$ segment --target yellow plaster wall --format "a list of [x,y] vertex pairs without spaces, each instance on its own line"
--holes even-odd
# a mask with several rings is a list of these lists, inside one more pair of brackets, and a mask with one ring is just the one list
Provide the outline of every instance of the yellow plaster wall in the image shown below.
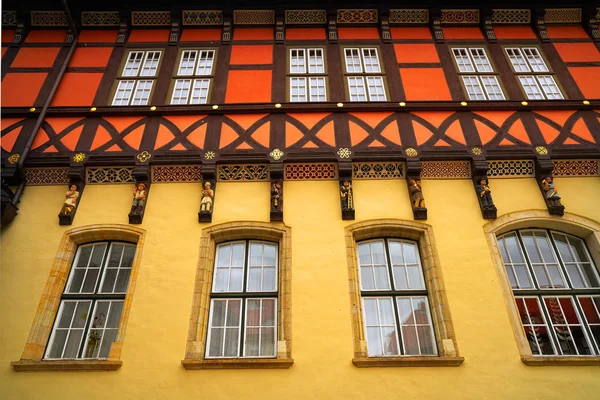
[[[65,187],[27,187],[16,220],[2,232],[0,283],[0,398],[13,399],[178,399],[199,398],[222,399],[394,399],[398,398],[455,399],[597,399],[600,392],[599,367],[528,367],[521,363],[482,227],[487,222],[481,218],[471,181],[423,181],[423,190],[429,211],[427,223],[433,225],[459,351],[466,361],[459,367],[383,368],[359,369],[351,364],[353,353],[343,227],[357,221],[384,218],[412,219],[406,184],[398,180],[381,181],[354,181],[357,220],[341,221],[337,181],[285,182],[285,223],[292,228],[292,328],[294,365],[288,370],[186,370],[179,364],[184,355],[201,230],[208,225],[197,223],[201,185],[193,184],[152,184],[143,227],[148,232],[123,349],[123,367],[116,372],[15,373],[8,363],[19,359],[46,279],[65,227],[59,227],[57,217]],[[218,183],[213,223],[240,220],[269,221],[268,183]],[[132,188],[127,185],[87,186],[73,226],[101,223],[127,223]],[[492,180],[491,185],[499,216],[514,211],[546,208],[534,179]],[[600,179],[596,178],[567,178],[555,180],[568,212],[599,220]]]

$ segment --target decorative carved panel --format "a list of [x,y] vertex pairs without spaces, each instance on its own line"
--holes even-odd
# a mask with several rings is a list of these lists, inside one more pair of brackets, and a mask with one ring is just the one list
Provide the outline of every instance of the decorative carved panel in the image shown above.
[[442,9],[441,12],[441,18],[440,22],[443,24],[478,24],[479,22],[480,14],[479,10],[473,9]]
[[13,26],[17,26],[17,16],[16,11],[3,11],[2,14],[2,26],[6,27]]
[[404,178],[404,163],[392,162],[385,163],[385,162],[369,162],[365,163],[353,163],[352,178],[357,180],[364,179],[385,179]]
[[135,183],[136,180],[133,174],[134,167],[87,167],[86,180],[88,184],[104,184],[127,183]]
[[424,161],[422,164],[421,179],[446,179],[467,178],[471,178],[471,172],[470,163],[467,161]]
[[579,8],[553,8],[551,9],[546,9],[544,17],[544,23],[581,23],[582,17],[582,10]]
[[269,181],[269,166],[266,164],[253,164],[251,165],[217,165],[217,181]]
[[526,177],[535,177],[534,162],[531,160],[492,160],[488,162],[488,167],[487,176],[493,178],[503,178]]
[[494,9],[492,16],[492,24],[529,24],[531,20],[531,9]]
[[169,182],[173,183],[180,182],[198,182],[202,180],[201,171],[201,165],[169,165],[167,166],[153,166],[151,172],[153,182]]
[[336,164],[334,163],[300,163],[296,164],[286,164],[285,167],[285,175],[284,173],[285,180],[336,180],[338,175]]
[[427,24],[429,21],[429,9],[390,9],[389,18],[389,24]]
[[113,26],[118,27],[120,22],[119,13],[118,11],[109,11],[87,12],[83,11],[81,15],[81,20],[82,26]]
[[183,10],[183,25],[219,25],[223,24],[223,15],[221,10]]
[[375,9],[337,9],[337,23],[344,24],[351,24],[374,23],[378,23],[378,11]]
[[132,11],[131,15],[132,21],[132,26],[171,26],[171,15],[169,11]]
[[599,176],[599,166],[600,160],[554,160],[554,168],[552,175],[561,177],[576,176]]
[[29,168],[25,169],[25,180],[27,185],[61,185],[69,183],[69,178],[67,174],[67,168],[57,167],[59,168]]
[[31,11],[31,25],[39,27],[61,27],[68,26],[67,18],[64,11]]
[[326,10],[286,10],[285,15],[285,25],[304,24],[327,24],[327,14]]
[[234,25],[254,25],[275,24],[275,12],[272,10],[234,10],[233,21]]

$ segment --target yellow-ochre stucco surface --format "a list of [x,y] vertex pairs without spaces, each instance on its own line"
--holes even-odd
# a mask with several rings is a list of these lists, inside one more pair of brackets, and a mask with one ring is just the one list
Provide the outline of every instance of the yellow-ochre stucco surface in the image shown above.
[[[428,211],[428,223],[433,228],[459,352],[466,360],[458,367],[358,368],[352,365],[353,343],[344,228],[351,223],[382,218],[413,221],[405,182],[400,180],[354,181],[356,221],[342,221],[337,181],[285,181],[285,222],[292,231],[292,326],[294,366],[286,370],[185,370],[180,362],[184,357],[202,229],[210,225],[197,222],[201,189],[199,184],[152,184],[142,229],[147,233],[121,357],[124,365],[114,372],[14,372],[9,362],[19,360],[58,246],[67,228],[59,226],[57,217],[66,188],[62,186],[27,186],[14,222],[2,232],[0,284],[0,398],[7,399],[422,399],[600,399],[600,367],[526,366],[521,361],[483,227],[488,222],[482,219],[471,180],[427,180],[422,183]],[[269,221],[269,183],[218,183],[213,224],[232,221]],[[112,223],[127,224],[132,187],[128,185],[87,185],[72,227]],[[523,210],[547,210],[535,179],[498,179],[490,182],[499,216]],[[600,221],[600,178],[556,178],[567,212]]]

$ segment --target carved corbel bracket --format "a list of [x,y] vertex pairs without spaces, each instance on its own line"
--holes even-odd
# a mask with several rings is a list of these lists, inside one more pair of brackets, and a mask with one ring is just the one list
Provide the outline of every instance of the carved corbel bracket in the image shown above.
[[386,16],[381,16],[380,19],[380,33],[383,43],[391,43],[391,35],[389,25],[389,18]]
[[595,42],[600,42],[600,32],[598,26],[598,21],[596,17],[595,13],[589,13],[584,20],[588,22],[585,25],[588,32],[592,38]]
[[270,166],[270,221],[283,221],[284,199],[283,183],[284,169],[283,163],[272,163]]
[[277,17],[276,22],[275,43],[278,44],[284,44],[285,42],[285,21],[284,17]]
[[150,165],[139,165],[134,168],[133,175],[136,181],[133,191],[131,209],[128,215],[130,225],[131,224],[140,224],[142,223],[146,208],[151,184],[150,169]]
[[555,185],[552,174],[554,168],[554,164],[550,157],[537,157],[535,166],[536,178],[539,187],[547,206],[548,212],[552,215],[563,216],[565,207],[561,202],[561,198]]
[[436,43],[444,43],[445,41],[441,25],[441,9],[430,9],[430,28]]
[[232,28],[232,23],[231,18],[225,18],[223,22],[222,35],[221,44],[226,45],[227,45],[231,44]]
[[200,210],[198,214],[198,222],[212,222],[212,216],[213,214],[216,190],[216,163],[202,164],[202,189],[200,206]]
[[19,21],[19,16],[18,19],[16,30],[10,45],[12,47],[19,47],[23,40],[26,35],[27,27],[25,23],[21,21]]
[[497,43],[497,39],[492,22],[492,12],[493,11],[489,10],[484,13],[482,20],[482,29],[485,33],[486,38],[489,43]]
[[336,16],[335,14],[331,15],[328,15],[328,37],[329,43],[333,44],[337,44],[338,42],[338,34]]
[[489,181],[487,176],[488,166],[487,160],[483,157],[472,158],[471,167],[474,187],[481,211],[484,219],[497,219],[497,209],[494,204],[491,193],[491,189],[489,185]]
[[421,185],[421,174],[422,166],[420,160],[417,158],[406,160],[406,179],[411,207],[413,212],[413,218],[416,220],[427,220],[427,209],[425,205],[425,201]]
[[69,179],[68,191],[65,194],[65,199],[58,215],[59,221],[59,225],[71,225],[73,221],[81,200],[84,190],[86,181],[85,178],[85,167],[83,164],[71,165],[66,172]]
[[542,42],[551,42],[546,29],[544,17],[545,13],[545,9],[537,9],[533,10],[532,21],[534,25],[535,31],[537,32],[538,36]]
[[339,187],[340,185],[339,193],[341,204],[341,208],[342,220],[354,220],[355,218],[354,195],[352,183],[352,162],[341,162],[338,164],[339,176]]
[[130,29],[129,21],[131,21],[129,13],[123,13],[123,11],[120,15],[119,31],[117,37],[115,44],[118,46],[124,46],[127,41],[129,35]]
[[180,36],[180,28],[181,26],[180,21],[180,17],[179,13],[172,12],[171,15],[171,25],[169,38],[169,42],[168,42],[170,46],[175,46],[178,44]]

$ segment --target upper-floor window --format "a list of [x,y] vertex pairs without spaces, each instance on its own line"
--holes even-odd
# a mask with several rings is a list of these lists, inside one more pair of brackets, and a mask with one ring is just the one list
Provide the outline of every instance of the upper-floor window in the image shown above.
[[112,103],[112,105],[147,105],[151,96],[153,87],[158,73],[162,52],[158,50],[142,51],[144,50],[135,50],[129,52],[126,57],[121,69]]
[[327,76],[326,69],[325,52],[323,48],[289,48],[288,76],[289,86],[289,102],[322,102],[327,101]]
[[207,104],[209,97],[211,84],[214,77],[214,64],[216,56],[216,50],[212,49],[191,49],[185,48],[180,51],[179,60],[174,74],[174,78],[171,87],[171,95],[170,104]]
[[269,242],[255,241],[238,241],[218,245],[216,250],[214,274],[212,286],[206,352],[206,358],[275,357],[277,353],[278,268],[277,245]]
[[348,97],[350,101],[387,101],[385,81],[385,75],[380,60],[377,48],[371,47],[353,48],[349,47],[343,49],[345,65],[345,76],[346,80]]
[[360,286],[364,325],[369,356],[430,355],[438,355],[425,282],[417,242],[397,239],[378,239],[357,243],[357,249],[359,265]]
[[59,308],[45,354],[45,359],[103,359],[108,358],[111,346],[116,338],[130,278],[136,248],[135,244],[116,242],[99,242],[79,246],[62,295]]
[[523,327],[533,355],[600,355],[600,277],[583,240],[561,232],[534,229],[510,232],[497,239],[504,264],[512,289]]
[[451,49],[453,54],[457,69],[470,100],[506,100],[496,72],[486,53],[485,49],[481,47],[462,47]]
[[565,99],[556,81],[554,76],[548,67],[539,50],[535,47],[506,47],[505,51],[510,61],[513,71],[516,75],[527,98],[531,100],[558,99]]

